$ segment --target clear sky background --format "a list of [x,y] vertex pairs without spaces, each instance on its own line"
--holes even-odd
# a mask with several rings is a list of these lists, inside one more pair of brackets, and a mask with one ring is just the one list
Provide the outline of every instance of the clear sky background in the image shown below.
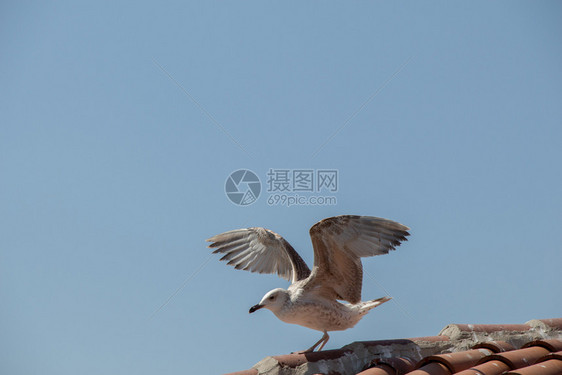
[[[560,293],[562,196],[560,163],[562,158],[562,6],[560,2],[332,2],[211,1],[158,3],[101,1],[90,4],[64,2],[3,2],[0,9],[0,365],[4,374],[213,374],[249,368],[265,356],[303,350],[321,337],[319,332],[279,322],[269,311],[247,314],[268,290],[289,285],[279,277],[239,272],[210,256],[204,240],[217,233],[241,227],[264,226],[284,235],[311,265],[313,260],[308,228],[320,219],[339,214],[364,214],[394,219],[411,227],[411,239],[389,255],[363,260],[366,273],[363,299],[392,295],[394,300],[372,311],[353,329],[333,334],[326,348],[333,349],[355,341],[435,335],[448,323],[521,323],[531,319],[562,317]],[[242,167],[255,171],[264,184],[268,169],[338,169],[337,205],[329,206],[268,206],[264,192],[253,205],[242,207],[229,202],[223,190],[229,173]],[[186,285],[162,308],[158,310],[181,285]]]

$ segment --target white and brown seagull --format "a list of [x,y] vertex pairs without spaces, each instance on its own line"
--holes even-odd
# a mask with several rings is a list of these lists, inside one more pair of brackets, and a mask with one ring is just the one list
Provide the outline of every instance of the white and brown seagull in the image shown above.
[[292,283],[287,290],[280,288],[269,291],[258,304],[250,308],[250,314],[262,308],[268,308],[281,320],[287,323],[296,324],[323,332],[323,337],[305,352],[314,351],[321,343],[320,351],[329,339],[328,331],[344,330],[354,327],[365,314],[375,307],[390,300],[390,296],[368,301],[361,301],[362,279],[363,270],[360,258],[386,254],[407,239],[409,228],[397,222],[377,217],[343,215],[324,219],[312,226],[310,230],[314,253],[314,264],[312,271],[294,249],[284,238],[270,230],[259,227],[233,230],[209,238],[210,248],[216,248],[213,253],[225,254],[221,259],[236,268],[261,273],[276,273]]

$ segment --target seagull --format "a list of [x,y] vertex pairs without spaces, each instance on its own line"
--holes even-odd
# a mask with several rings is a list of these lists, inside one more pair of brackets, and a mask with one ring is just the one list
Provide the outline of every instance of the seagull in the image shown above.
[[291,282],[288,289],[276,288],[266,293],[259,303],[250,308],[249,313],[265,308],[270,310],[283,322],[299,325],[323,332],[321,339],[302,353],[313,352],[320,344],[319,352],[329,340],[328,332],[345,330],[353,327],[372,309],[391,299],[389,296],[367,301],[361,301],[362,279],[363,270],[360,258],[386,254],[397,246],[409,236],[409,228],[395,221],[371,216],[341,215],[324,219],[312,226],[310,232],[314,254],[314,263],[312,271],[291,245],[277,233],[261,227],[254,227],[229,231],[207,239],[214,253],[224,254],[220,260],[236,268],[253,272],[275,274]]

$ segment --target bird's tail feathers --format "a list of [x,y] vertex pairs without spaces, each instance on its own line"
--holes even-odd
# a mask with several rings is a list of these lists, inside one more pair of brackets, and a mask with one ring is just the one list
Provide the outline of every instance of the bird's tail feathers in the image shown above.
[[377,299],[363,302],[365,304],[362,306],[362,310],[366,312],[392,299],[392,297],[385,296],[387,297],[382,297]]

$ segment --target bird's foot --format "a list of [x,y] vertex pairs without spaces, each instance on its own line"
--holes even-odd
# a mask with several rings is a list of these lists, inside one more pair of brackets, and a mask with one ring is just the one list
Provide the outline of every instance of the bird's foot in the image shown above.
[[289,354],[304,354],[312,352],[314,350],[310,350],[310,347],[309,349],[300,351],[292,352]]
[[325,331],[324,330],[324,334],[321,339],[317,342],[311,347],[303,351],[296,352],[290,353],[293,354],[303,354],[313,352],[320,344],[320,347],[318,351],[321,351],[329,339],[329,334]]

